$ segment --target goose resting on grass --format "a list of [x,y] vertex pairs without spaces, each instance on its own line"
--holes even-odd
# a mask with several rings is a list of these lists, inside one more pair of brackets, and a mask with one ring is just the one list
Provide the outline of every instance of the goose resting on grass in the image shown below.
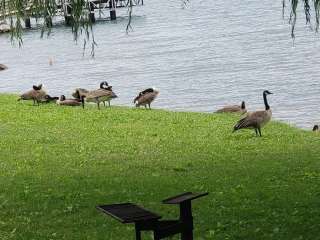
[[272,112],[267,100],[267,95],[272,94],[272,93],[267,90],[263,92],[263,97],[265,106],[265,110],[263,111],[259,111],[251,112],[247,113],[247,116],[238,121],[234,128],[233,132],[234,132],[240,129],[246,129],[244,128],[250,129],[254,129],[257,137],[258,135],[262,136],[261,132],[261,128],[267,124],[271,119],[272,115]]
[[146,109],[148,104],[150,110],[151,108],[151,104],[155,99],[158,96],[159,92],[153,88],[148,88],[138,94],[138,96],[134,99],[133,103],[136,104],[136,107],[145,106]]
[[69,106],[80,106],[82,104],[80,100],[78,99],[65,99],[67,98],[63,95],[61,95],[60,99],[56,102],[58,105]]
[[236,105],[226,106],[216,111],[216,113],[239,113],[243,114],[247,112],[246,108],[245,103],[246,102],[242,101],[241,105]]

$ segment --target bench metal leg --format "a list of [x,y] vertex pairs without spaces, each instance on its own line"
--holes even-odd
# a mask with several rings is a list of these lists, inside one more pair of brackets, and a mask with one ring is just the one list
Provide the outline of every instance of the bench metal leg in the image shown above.
[[136,240],[141,240],[141,233],[140,229],[137,224],[135,224],[136,238]]
[[157,233],[158,232],[154,231],[154,240],[160,240],[160,238]]
[[180,204],[180,219],[185,228],[181,234],[181,240],[193,240],[193,218],[192,214],[191,201],[187,201]]
[[191,230],[187,230],[189,231],[184,231],[181,235],[181,239],[184,240],[193,240],[193,231]]

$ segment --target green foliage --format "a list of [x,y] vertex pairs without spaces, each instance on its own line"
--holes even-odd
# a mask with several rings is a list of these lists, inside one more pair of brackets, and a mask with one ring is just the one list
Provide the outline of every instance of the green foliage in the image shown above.
[[[263,137],[256,137],[253,131],[245,130],[232,134],[232,127],[239,117],[235,115],[174,112],[118,107],[97,110],[95,106],[88,106],[84,109],[56,106],[52,104],[33,106],[31,102],[16,102],[17,96],[0,95],[0,239],[42,239],[77,240],[94,239],[125,240],[134,238],[134,229],[103,215],[94,208],[97,204],[120,202],[136,202],[171,219],[179,215],[176,207],[160,204],[162,199],[184,191],[210,191],[209,196],[194,202],[195,239],[214,239],[218,240],[233,239],[269,240],[274,239],[312,239],[320,234],[319,226],[320,218],[319,197],[320,164],[319,149],[320,135],[312,132],[303,131],[278,122],[272,122],[264,128]],[[152,239],[149,234],[145,234],[143,239]]]

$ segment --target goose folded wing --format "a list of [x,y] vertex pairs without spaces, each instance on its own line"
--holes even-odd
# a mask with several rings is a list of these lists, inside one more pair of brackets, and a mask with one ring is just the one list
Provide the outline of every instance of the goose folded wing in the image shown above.
[[240,129],[241,128],[255,128],[259,126],[263,123],[267,116],[267,115],[266,111],[258,111],[256,112],[248,113],[247,116],[241,119],[236,126]]
[[113,92],[108,90],[100,89],[98,90],[91,91],[87,94],[86,98],[89,99],[97,98],[98,99],[103,98],[105,99],[112,98],[113,94]]

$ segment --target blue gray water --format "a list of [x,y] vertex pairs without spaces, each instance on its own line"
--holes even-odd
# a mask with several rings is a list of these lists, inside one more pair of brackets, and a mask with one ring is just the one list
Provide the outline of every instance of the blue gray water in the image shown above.
[[[8,35],[0,35],[0,62],[8,65],[10,69],[0,73],[0,92],[19,93],[36,83],[42,83],[51,95],[70,94],[75,87],[96,88],[102,79],[108,81],[119,96],[112,104],[132,106],[132,100],[137,92],[147,87],[157,87],[161,93],[153,107],[181,111],[196,111],[211,112],[226,104],[236,104],[245,100],[250,111],[263,108],[262,91],[266,88],[275,93],[269,99],[276,119],[304,128],[309,128],[316,123],[320,123],[320,69],[320,37],[305,26],[303,16],[299,19],[294,45],[290,35],[290,27],[282,17],[281,1],[260,0],[234,0],[226,5],[225,0],[192,0],[186,9],[182,9],[180,0],[146,0],[144,6],[134,8],[133,32],[126,36],[125,29],[127,18],[119,18],[116,23],[102,22],[94,26],[95,37],[98,44],[95,59],[91,59],[89,54],[82,56],[82,43],[74,44],[70,30],[62,26],[54,28],[51,37],[47,40],[41,40],[39,30],[25,32],[23,48],[12,47]],[[123,16],[127,13],[123,10],[117,13]],[[53,58],[53,65],[49,66],[49,58]]]

